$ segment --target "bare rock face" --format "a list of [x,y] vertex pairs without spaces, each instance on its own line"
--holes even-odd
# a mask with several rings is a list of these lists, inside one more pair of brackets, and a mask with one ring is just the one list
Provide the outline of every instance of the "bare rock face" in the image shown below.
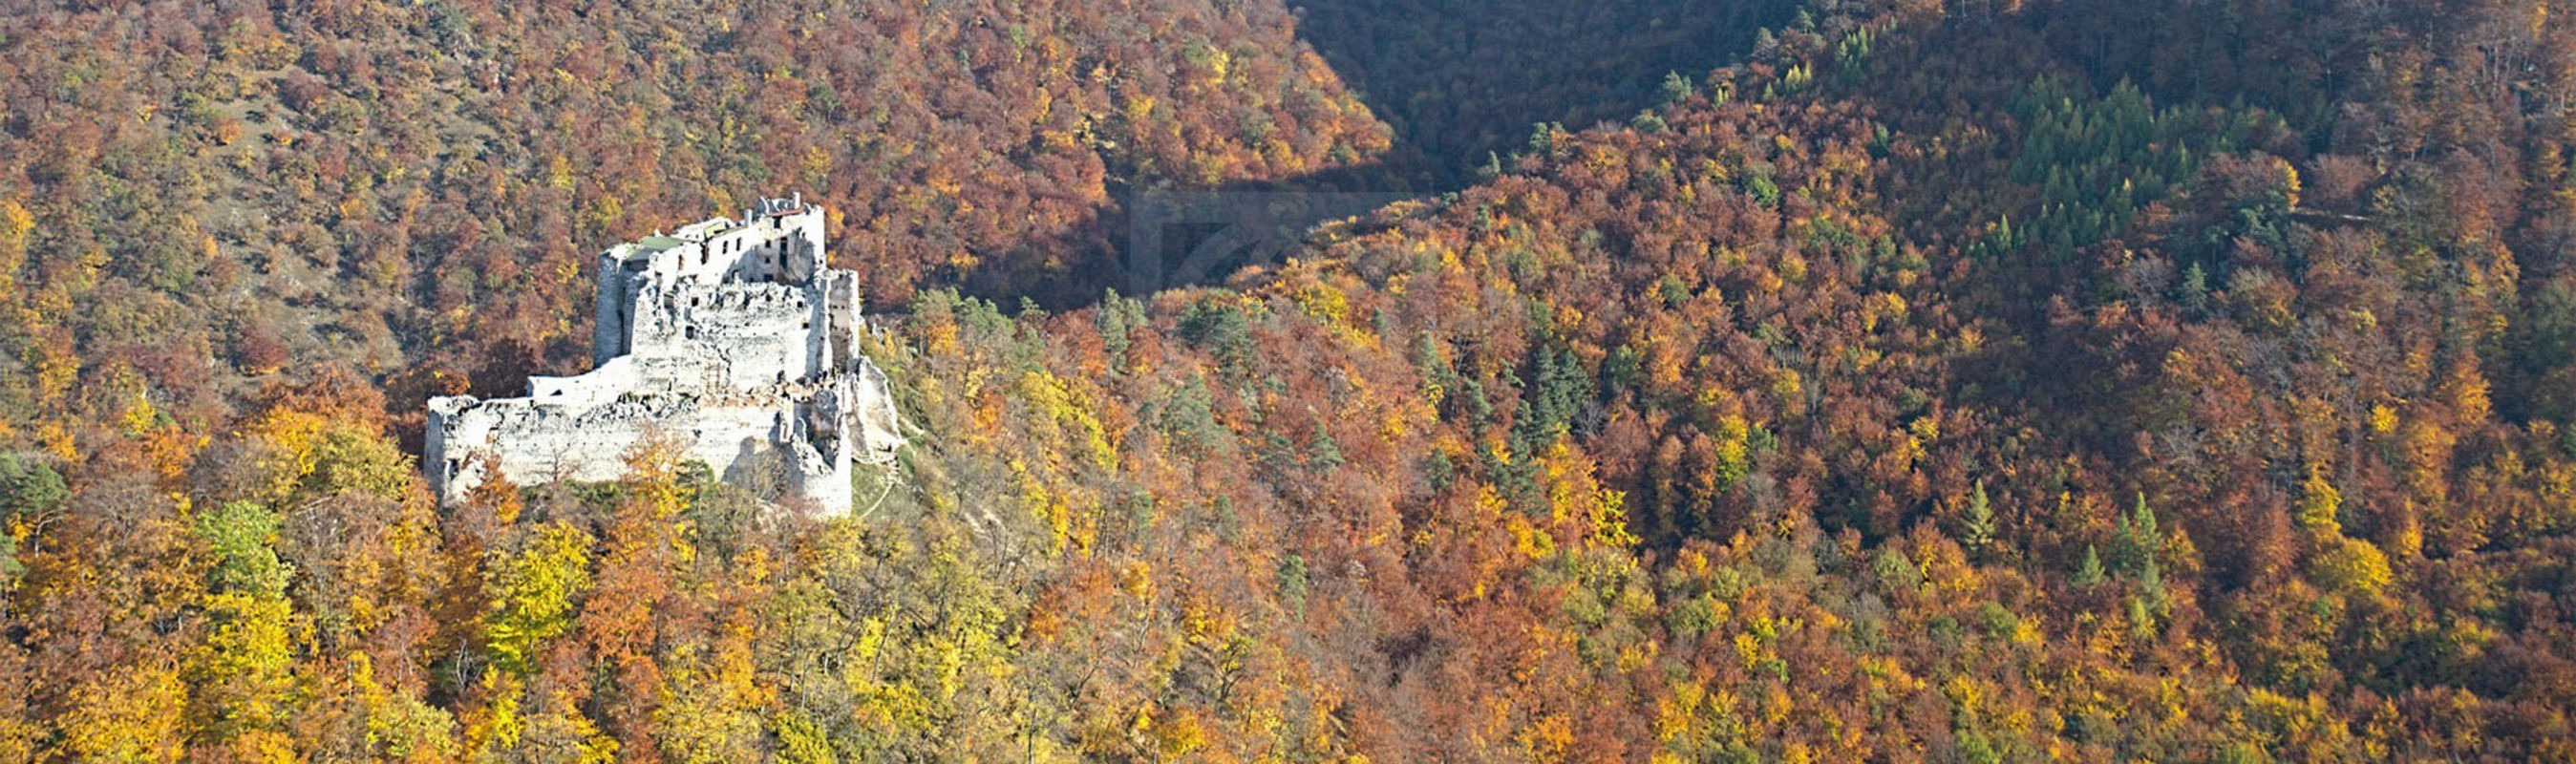
[[610,480],[625,472],[624,455],[646,438],[666,438],[728,482],[810,500],[826,514],[846,514],[851,506],[853,464],[889,462],[904,436],[884,373],[854,349],[862,332],[856,273],[826,267],[823,210],[794,198],[764,200],[738,220],[718,217],[614,247],[600,255],[594,370],[574,377],[531,377],[529,397],[483,400],[464,395],[430,400],[424,465],[434,492],[451,504],[497,474],[521,485],[562,479]]

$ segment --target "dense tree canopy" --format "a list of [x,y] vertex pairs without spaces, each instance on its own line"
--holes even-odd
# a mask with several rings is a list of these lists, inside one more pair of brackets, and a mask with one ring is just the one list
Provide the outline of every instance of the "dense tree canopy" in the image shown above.
[[[1444,28],[1358,31],[1356,10],[1256,2],[765,8],[739,15],[584,5],[79,6],[2,15],[0,312],[0,759],[1485,761],[2576,760],[2576,256],[2568,152],[2576,29],[2555,0],[1840,2],[1765,9],[1615,8],[1669,21],[1600,65],[1654,88],[1645,102],[1544,81],[1565,69],[1498,71]],[[913,436],[897,464],[861,474],[849,518],[774,507],[649,444],[618,482],[486,487],[456,507],[433,505],[402,442],[426,394],[508,388],[584,355],[585,248],[775,187],[798,187],[843,211],[834,233],[889,311],[863,349],[889,371]],[[1546,102],[1475,183],[1317,227],[1293,257],[1208,284],[1048,311],[1018,297],[1103,277],[1119,188],[1288,180],[1395,152],[1387,126],[1454,125],[1462,147],[1512,103],[1498,89]],[[1750,38],[1741,59],[1678,68],[1668,35]],[[1491,34],[1546,45],[1547,9],[1502,3]],[[1377,112],[1341,88],[1344,62],[1423,62],[1369,77]]]

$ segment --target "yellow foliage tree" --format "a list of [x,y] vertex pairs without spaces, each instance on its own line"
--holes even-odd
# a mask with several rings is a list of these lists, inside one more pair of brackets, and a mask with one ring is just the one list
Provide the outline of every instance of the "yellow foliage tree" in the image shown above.
[[484,637],[497,665],[521,673],[529,669],[544,642],[569,630],[576,600],[590,585],[591,537],[580,529],[561,521],[540,527],[525,549],[496,561],[487,572],[485,587],[488,604]]
[[73,760],[104,762],[153,762],[177,760],[182,752],[185,731],[182,711],[186,706],[186,686],[175,669],[160,667],[132,667],[74,690],[72,709],[60,720],[61,740],[60,755]]

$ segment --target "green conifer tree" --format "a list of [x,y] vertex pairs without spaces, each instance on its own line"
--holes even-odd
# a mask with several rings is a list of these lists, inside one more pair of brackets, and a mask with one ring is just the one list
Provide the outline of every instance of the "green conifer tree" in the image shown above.
[[1975,484],[1965,511],[1963,523],[1963,541],[1971,551],[1982,552],[1993,543],[1996,529],[1988,495],[1981,480]]
[[2105,578],[2104,568],[2096,549],[2088,544],[2082,563],[2074,574],[2073,583],[2082,588],[2090,588],[2102,582]]

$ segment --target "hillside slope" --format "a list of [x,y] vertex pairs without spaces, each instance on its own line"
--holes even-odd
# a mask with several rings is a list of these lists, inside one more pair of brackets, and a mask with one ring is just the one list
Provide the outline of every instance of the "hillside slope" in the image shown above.
[[[376,374],[411,371],[410,388],[466,384],[505,392],[530,370],[567,371],[587,358],[590,251],[653,229],[740,208],[758,188],[832,199],[842,260],[867,274],[870,298],[898,303],[927,280],[1007,293],[1110,283],[1123,189],[1283,178],[1366,160],[1387,147],[1387,132],[1291,34],[1292,20],[1276,3],[1135,2],[912,4],[852,1],[763,4],[506,4],[473,2],[115,3],[93,8],[29,7],[0,15],[7,131],[0,133],[0,293],[0,425],[15,431],[84,416],[110,417],[121,403],[86,399],[146,386],[194,429],[218,421],[251,379],[284,367],[339,361]],[[65,445],[69,427],[58,422],[36,439]]]
[[127,380],[62,452],[0,458],[13,567],[0,570],[0,758],[839,759],[1438,761],[2576,760],[2568,561],[2576,558],[2576,275],[2568,267],[2567,119],[2576,31],[2552,2],[1811,3],[1743,63],[1659,86],[1665,100],[1619,127],[1538,130],[1484,182],[1321,228],[1295,259],[1205,285],[1060,312],[1005,308],[930,279],[866,351],[891,373],[916,434],[897,467],[861,478],[856,519],[813,522],[646,448],[625,481],[484,491],[462,506],[434,510],[392,434],[407,405],[345,372],[282,378],[219,426],[160,415],[160,388]]

